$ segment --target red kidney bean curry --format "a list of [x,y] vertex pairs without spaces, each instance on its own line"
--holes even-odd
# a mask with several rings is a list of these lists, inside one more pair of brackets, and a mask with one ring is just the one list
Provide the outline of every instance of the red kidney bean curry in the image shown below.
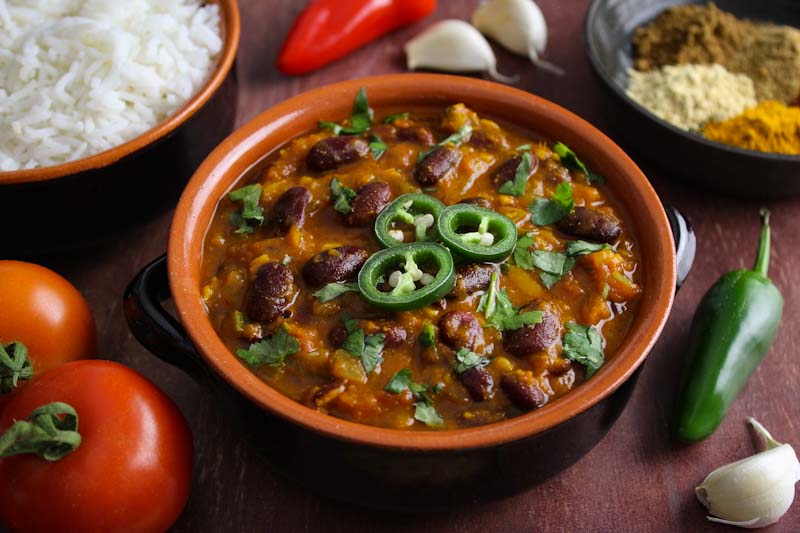
[[372,112],[363,89],[357,95],[351,116],[340,123],[320,122],[319,130],[292,140],[269,157],[221,200],[205,241],[201,292],[211,323],[230,350],[266,384],[312,409],[364,424],[420,430],[467,427],[496,422],[540,408],[592,377],[619,347],[633,319],[641,290],[637,248],[621,215],[598,176],[567,145],[539,140],[504,127],[458,103],[441,110],[412,110],[389,115]]

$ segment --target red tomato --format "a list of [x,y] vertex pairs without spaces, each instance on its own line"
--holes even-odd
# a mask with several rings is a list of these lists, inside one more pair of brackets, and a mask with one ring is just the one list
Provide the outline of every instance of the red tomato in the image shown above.
[[77,450],[51,464],[35,455],[21,455],[0,459],[0,519],[9,529],[30,532],[162,532],[171,526],[180,514],[188,498],[191,483],[192,453],[191,433],[181,413],[170,399],[149,381],[134,371],[118,363],[98,360],[70,362],[36,377],[22,390],[13,396],[0,416],[0,432],[5,432],[14,421],[27,418],[34,409],[56,401],[65,402],[77,410],[82,441]]
[[53,271],[35,264],[16,261],[0,261],[0,342],[6,344],[16,341],[22,342],[28,349],[35,373],[40,373],[72,360],[95,357],[97,350],[95,323],[88,305],[78,290],[65,279]]

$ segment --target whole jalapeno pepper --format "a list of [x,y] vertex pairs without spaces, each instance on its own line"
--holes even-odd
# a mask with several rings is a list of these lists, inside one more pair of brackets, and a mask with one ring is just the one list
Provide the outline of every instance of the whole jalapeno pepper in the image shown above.
[[[382,250],[372,255],[365,263],[358,275],[358,285],[364,300],[378,308],[393,311],[402,311],[424,307],[442,298],[449,293],[455,283],[455,271],[453,259],[449,251],[440,245],[433,243],[412,243]],[[387,285],[389,290],[383,291],[379,286]]]
[[439,217],[437,226],[440,239],[453,253],[468,259],[480,261],[501,261],[510,255],[513,250],[517,240],[517,228],[513,221],[501,214],[491,210],[467,204],[456,204],[446,208]]
[[382,246],[387,248],[402,245],[406,236],[401,224],[414,229],[414,240],[418,242],[436,241],[437,237],[436,223],[445,206],[442,202],[431,196],[421,193],[408,193],[400,196],[383,209],[376,220],[374,228],[375,236]]
[[690,336],[690,365],[686,383],[681,395],[677,427],[678,438],[685,441],[699,441],[711,435],[723,419],[735,398],[768,351],[777,333],[783,310],[783,297],[767,276],[770,253],[769,211],[761,210],[762,228],[757,257],[753,270],[743,269],[729,272],[720,278],[704,296],[694,316]]

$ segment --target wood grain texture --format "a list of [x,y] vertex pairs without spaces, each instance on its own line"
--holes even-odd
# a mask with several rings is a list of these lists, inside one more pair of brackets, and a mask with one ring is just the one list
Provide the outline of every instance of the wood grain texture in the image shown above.
[[[102,250],[46,262],[73,281],[86,295],[98,321],[102,354],[136,368],[169,393],[183,410],[193,430],[195,441],[194,487],[188,506],[174,529],[181,532],[220,531],[314,532],[319,531],[565,531],[715,531],[734,530],[709,524],[692,491],[713,468],[752,453],[744,417],[754,415],[780,440],[800,447],[798,341],[800,238],[793,216],[800,216],[799,201],[772,202],[774,237],[772,276],[786,299],[784,321],[777,341],[717,432],[704,443],[686,447],[671,441],[669,426],[692,313],[702,294],[720,274],[732,268],[748,266],[753,262],[758,231],[758,205],[701,194],[673,181],[668,169],[658,169],[640,162],[664,200],[687,213],[697,231],[699,248],[693,273],[677,297],[669,324],[647,362],[629,406],[610,434],[590,453],[570,469],[527,492],[503,501],[432,515],[397,515],[353,507],[322,499],[275,475],[234,420],[224,418],[217,399],[188,378],[146,352],[129,334],[122,315],[121,300],[124,287],[140,268],[165,250],[170,217],[168,213],[127,234]],[[312,75],[287,79],[274,70],[274,59],[287,30],[305,2],[297,0],[239,0],[243,15],[243,36],[238,62],[241,87],[239,125],[272,105],[302,91],[339,80],[404,70],[402,44],[434,20],[451,17],[468,18],[478,0],[442,0],[435,15],[416,27],[401,30]],[[521,74],[520,87],[568,107],[614,137],[614,119],[605,115],[606,100],[599,81],[594,78],[584,51],[582,26],[587,0],[540,0],[540,5],[551,27],[547,59],[567,69],[564,79],[536,71],[524,60],[498,51],[500,72]],[[800,503],[770,532],[784,532],[800,530]]]

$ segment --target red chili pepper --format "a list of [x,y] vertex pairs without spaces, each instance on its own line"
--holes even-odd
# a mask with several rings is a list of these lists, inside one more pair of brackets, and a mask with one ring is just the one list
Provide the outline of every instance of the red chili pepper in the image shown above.
[[288,36],[278,57],[277,67],[286,74],[302,74],[315,70],[340,58],[369,42],[398,28],[415,22],[430,14],[436,7],[436,0],[312,0],[297,19]]

